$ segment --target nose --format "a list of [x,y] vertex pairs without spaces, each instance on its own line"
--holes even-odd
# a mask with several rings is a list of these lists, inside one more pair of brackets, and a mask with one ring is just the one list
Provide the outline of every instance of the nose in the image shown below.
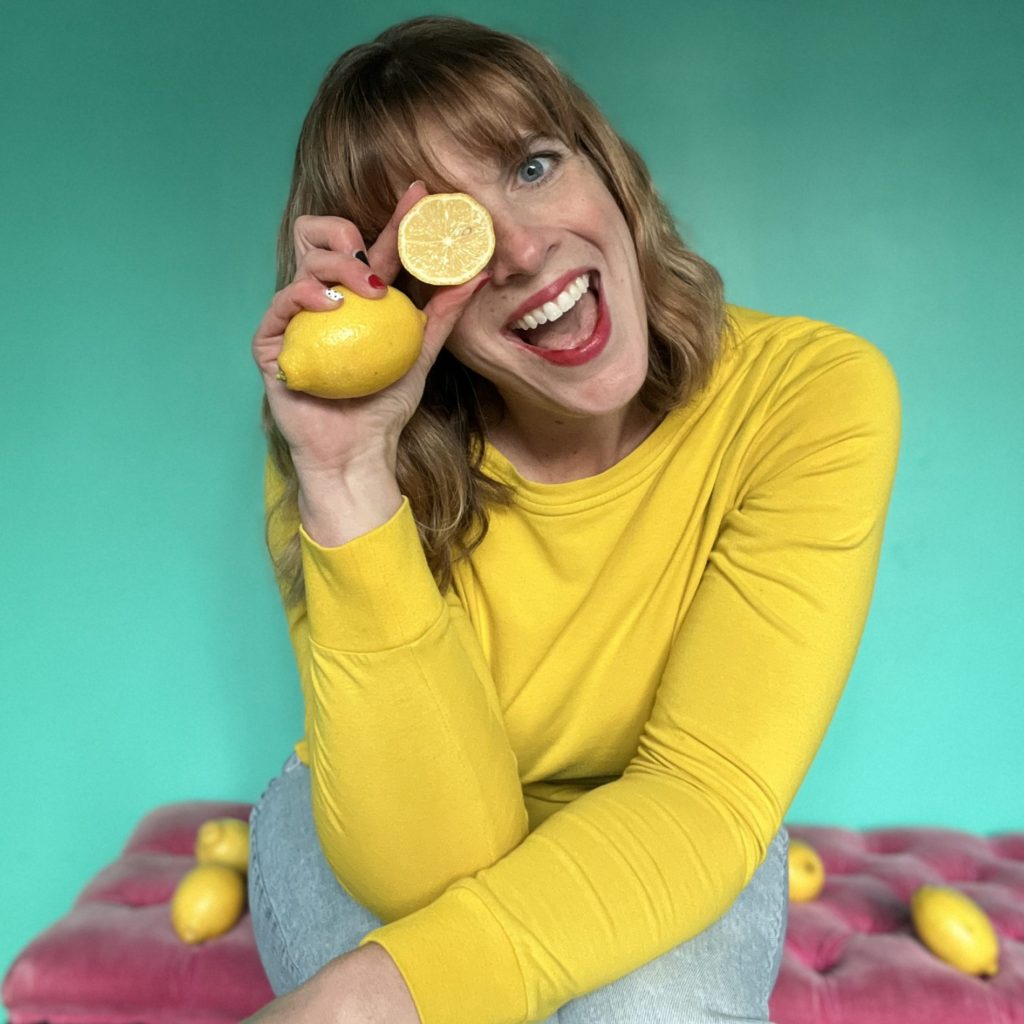
[[490,267],[493,274],[492,285],[500,286],[508,283],[518,276],[535,276],[544,266],[553,243],[545,226],[523,216],[520,211],[490,207],[495,233],[495,248]]

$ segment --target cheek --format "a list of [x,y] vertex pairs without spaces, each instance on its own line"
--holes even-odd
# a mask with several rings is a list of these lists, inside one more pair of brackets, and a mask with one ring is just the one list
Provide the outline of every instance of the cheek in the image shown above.
[[468,347],[468,333],[462,321],[456,323],[445,342],[445,347],[454,355],[462,361]]
[[475,339],[472,321],[467,322],[467,317],[463,316],[456,324],[445,343],[446,349],[457,359],[471,369],[480,370],[488,365],[483,348]]

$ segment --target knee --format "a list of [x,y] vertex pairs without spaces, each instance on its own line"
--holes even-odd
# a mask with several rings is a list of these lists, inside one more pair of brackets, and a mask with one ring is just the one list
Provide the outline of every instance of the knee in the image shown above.
[[249,894],[255,941],[272,987],[277,995],[299,986],[332,959],[356,947],[364,935],[380,925],[380,920],[359,904],[339,885],[324,857],[312,818],[308,770],[303,764],[291,761],[269,787],[251,814]]
[[250,850],[248,880],[248,899],[255,941],[271,987],[277,996],[297,988],[305,979],[303,970],[293,954],[294,945],[289,929],[295,914],[290,904],[295,892],[288,883],[288,865],[302,846],[303,796],[300,773],[295,769],[293,759],[289,759],[282,773],[273,779],[250,815]]
[[647,1024],[748,1024],[767,1022],[769,997],[780,967],[787,903],[787,835],[782,829],[770,846],[765,860],[725,914],[701,933],[613,983],[563,1006],[558,1012],[558,1024],[617,1024],[642,1020]]

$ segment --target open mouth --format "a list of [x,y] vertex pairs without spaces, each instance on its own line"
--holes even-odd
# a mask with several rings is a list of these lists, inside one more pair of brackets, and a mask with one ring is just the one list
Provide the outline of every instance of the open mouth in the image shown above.
[[504,332],[511,335],[518,341],[533,348],[553,352],[574,350],[584,345],[594,333],[600,315],[599,276],[596,271],[584,271],[568,281],[557,295],[524,312],[505,327]]

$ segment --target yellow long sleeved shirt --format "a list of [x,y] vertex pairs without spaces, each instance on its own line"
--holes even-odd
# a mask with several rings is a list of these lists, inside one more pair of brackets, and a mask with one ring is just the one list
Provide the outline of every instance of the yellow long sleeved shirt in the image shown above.
[[310,765],[314,815],[328,861],[344,888],[386,923],[363,938],[386,947],[410,988],[423,1024],[501,1024],[544,1019],[569,1000],[608,984],[701,931],[723,914],[760,863],[821,742],[852,665],[869,606],[900,439],[899,395],[891,365],[869,342],[827,324],[730,307],[731,332],[706,390],[669,414],[635,451],[599,475],[559,485],[525,481],[497,450],[487,447],[484,469],[515,487],[516,506],[492,511],[489,533],[442,597],[427,567],[407,500],[389,522],[341,547],[325,550],[300,531],[307,600],[287,611],[306,704],[305,736],[296,751]]

